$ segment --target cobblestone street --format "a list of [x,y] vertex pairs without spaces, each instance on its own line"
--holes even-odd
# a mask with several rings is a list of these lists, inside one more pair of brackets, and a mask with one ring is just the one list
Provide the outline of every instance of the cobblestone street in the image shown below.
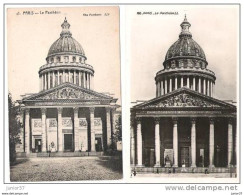
[[36,158],[22,159],[18,159],[16,164],[10,168],[10,177],[11,181],[21,181],[25,182],[30,181],[67,181],[90,180],[116,180],[122,178],[122,159],[118,157],[108,157],[105,156],[101,157],[67,157],[45,158]]

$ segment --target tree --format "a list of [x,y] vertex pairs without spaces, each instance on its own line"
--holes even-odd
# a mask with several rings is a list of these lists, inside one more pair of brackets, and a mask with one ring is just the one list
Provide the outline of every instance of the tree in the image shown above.
[[120,114],[115,122],[115,131],[113,137],[116,142],[118,141],[122,141],[122,123],[121,116]]
[[20,129],[22,126],[18,119],[19,111],[19,109],[16,105],[15,107],[15,103],[12,99],[12,96],[9,92],[8,96],[9,120],[9,141],[10,163],[11,163],[15,162],[16,158],[16,152],[15,148],[16,144],[21,143],[21,141],[19,137]]

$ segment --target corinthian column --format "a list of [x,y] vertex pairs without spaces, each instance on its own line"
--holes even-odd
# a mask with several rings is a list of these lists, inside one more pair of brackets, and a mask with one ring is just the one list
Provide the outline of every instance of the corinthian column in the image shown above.
[[172,78],[170,77],[169,90],[170,93],[172,90]]
[[135,165],[135,138],[134,133],[135,135],[134,130],[134,118],[132,118],[131,121],[131,126],[130,130],[131,138],[131,164],[134,165]]
[[47,144],[46,139],[47,141],[46,126],[46,108],[41,108],[42,118],[42,152],[46,152],[47,148]]
[[173,167],[178,167],[178,128],[177,126],[178,120],[177,118],[173,118],[173,147],[174,159],[174,163]]
[[62,134],[63,136],[62,131],[62,112],[63,108],[59,107],[58,109],[57,107],[58,113],[58,149],[59,151],[63,151],[63,138]]
[[79,70],[79,86],[81,86],[81,72]]
[[30,152],[30,110],[31,109],[27,108],[25,110],[25,150],[26,154],[29,154]]
[[201,93],[201,78],[199,76],[198,88],[198,92]]
[[161,95],[164,95],[164,90],[163,79],[161,82]]
[[142,163],[142,139],[141,124],[141,118],[137,118],[137,167],[141,167],[143,166]]
[[108,149],[111,145],[111,123],[110,110],[112,110],[108,107],[104,108],[106,109],[106,117],[107,131],[107,147]]
[[183,76],[181,76],[181,89],[183,86]]
[[191,126],[192,124],[191,129],[191,155],[192,159],[191,163],[192,161],[191,167],[196,167],[196,120],[197,119],[193,118],[191,120]]
[[233,154],[233,130],[232,121],[233,120],[229,119],[228,124],[228,166],[231,166],[232,162]]
[[187,88],[190,88],[190,80],[188,75],[187,78]]
[[193,89],[195,92],[196,88],[196,79],[194,75],[193,77]]
[[175,76],[175,89],[176,91],[178,87],[178,83],[177,76]]
[[206,95],[206,79],[204,77],[203,82],[203,94]]
[[161,166],[160,163],[161,165],[160,160],[160,129],[159,125],[160,121],[160,118],[155,118],[155,149],[156,163],[154,167],[159,167]]
[[89,108],[90,112],[90,123],[91,137],[91,151],[94,152],[96,151],[95,146],[95,135],[94,120],[94,115],[95,107],[91,107]]
[[74,139],[75,147],[75,151],[79,151],[80,147],[79,149],[79,140],[78,142],[79,138],[78,128],[79,126],[78,112],[79,108],[77,107],[75,107],[73,108],[74,112]]
[[214,121],[211,117],[210,119],[210,123],[209,136],[209,167],[214,167]]
[[167,78],[165,78],[165,94],[167,94],[168,93],[167,88]]

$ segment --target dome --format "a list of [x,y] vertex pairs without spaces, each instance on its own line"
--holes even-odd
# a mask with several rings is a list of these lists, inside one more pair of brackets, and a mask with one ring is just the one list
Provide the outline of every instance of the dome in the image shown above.
[[205,54],[203,50],[199,45],[199,44],[194,41],[191,37],[181,37],[169,48],[166,55],[165,60],[167,60],[171,58],[178,57],[185,57],[194,56],[200,58],[204,58],[202,59],[206,60]]
[[61,26],[63,30],[62,31],[60,35],[60,38],[53,43],[50,48],[48,53],[48,57],[52,55],[66,53],[71,53],[79,55],[85,56],[84,50],[83,49],[79,42],[78,42],[73,38],[71,33],[69,30],[70,25],[65,18],[65,19],[62,25]]
[[168,50],[166,54],[165,61],[171,59],[171,58],[182,57],[194,57],[201,58],[204,60],[206,60],[205,54],[203,50],[196,41],[193,40],[192,37],[191,33],[189,31],[190,24],[185,17],[185,18],[181,25],[182,31],[179,36],[179,38]]

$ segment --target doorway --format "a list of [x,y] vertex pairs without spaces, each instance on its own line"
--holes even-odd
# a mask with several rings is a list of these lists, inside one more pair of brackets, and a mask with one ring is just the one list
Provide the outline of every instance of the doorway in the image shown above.
[[100,137],[96,137],[95,140],[95,147],[97,152],[102,151],[102,138]]
[[64,150],[67,151],[72,151],[73,149],[73,134],[64,134]]
[[42,144],[41,143],[41,139],[35,139],[35,151],[36,153],[41,152]]
[[189,167],[189,147],[181,147],[180,150],[180,161],[181,167],[184,163],[185,165],[185,167]]

